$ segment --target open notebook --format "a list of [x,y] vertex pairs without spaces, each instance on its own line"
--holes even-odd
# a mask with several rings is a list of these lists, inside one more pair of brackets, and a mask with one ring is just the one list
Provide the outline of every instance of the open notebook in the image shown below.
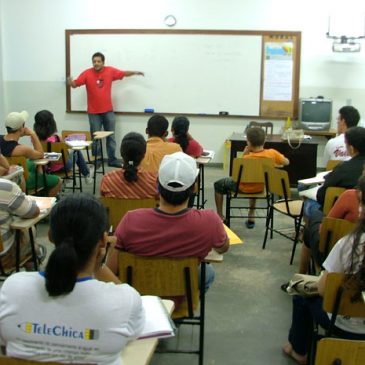
[[156,296],[142,296],[142,304],[145,311],[145,316],[146,320],[144,328],[140,337],[138,338],[141,339],[155,337],[161,338],[172,337],[175,335],[175,327],[172,320],[167,312],[165,307],[160,298]]
[[37,205],[41,212],[45,212],[51,209],[56,203],[56,198],[54,197],[44,197],[32,196],[28,196],[33,200],[35,200]]

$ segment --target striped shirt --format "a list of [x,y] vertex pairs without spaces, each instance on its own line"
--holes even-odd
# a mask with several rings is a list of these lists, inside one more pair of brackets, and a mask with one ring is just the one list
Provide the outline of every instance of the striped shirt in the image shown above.
[[154,198],[158,196],[157,187],[157,173],[149,172],[139,169],[137,175],[139,179],[135,182],[128,182],[124,177],[124,169],[118,169],[110,172],[103,176],[100,187],[100,192],[102,196],[114,198],[129,199],[137,199]]
[[13,220],[12,216],[15,215],[24,218],[32,218],[37,210],[36,202],[22,192],[18,185],[6,179],[0,178],[0,226],[2,242],[0,244],[0,256],[7,252],[14,242],[14,233],[10,226]]

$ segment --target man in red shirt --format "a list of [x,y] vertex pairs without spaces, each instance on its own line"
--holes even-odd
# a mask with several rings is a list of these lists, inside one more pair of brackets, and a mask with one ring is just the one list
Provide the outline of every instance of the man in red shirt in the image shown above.
[[[92,61],[93,67],[86,70],[80,74],[75,81],[70,76],[67,80],[68,85],[74,88],[85,85],[87,93],[88,114],[91,134],[102,129],[106,131],[115,131],[115,116],[113,109],[111,92],[112,86],[112,82],[116,80],[120,80],[126,77],[137,75],[145,76],[143,72],[135,71],[124,71],[108,66],[104,66],[105,61],[105,57],[102,53],[98,52],[92,56]],[[114,134],[106,138],[106,142],[108,158],[108,165],[114,167],[122,167],[115,155],[116,142]],[[99,155],[99,145],[94,143],[93,152],[95,156]]]
[[[180,257],[198,257],[201,261],[207,256],[211,249],[215,249],[219,253],[225,253],[229,248],[229,241],[220,217],[212,210],[188,209],[188,200],[193,191],[198,172],[196,161],[191,157],[181,152],[177,152],[164,157],[159,168],[158,183],[158,189],[160,193],[160,202],[158,208],[143,208],[130,211],[123,217],[116,230],[115,234],[117,238],[116,246],[108,260],[108,265],[114,273],[118,275],[118,250],[124,250],[141,256]],[[212,265],[207,265],[205,289],[209,288],[214,279],[214,271]]]

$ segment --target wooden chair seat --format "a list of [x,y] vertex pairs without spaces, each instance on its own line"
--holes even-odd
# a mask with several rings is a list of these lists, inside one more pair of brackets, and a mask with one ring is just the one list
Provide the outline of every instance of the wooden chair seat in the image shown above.
[[[299,217],[301,213],[303,205],[303,201],[301,200],[291,200],[293,201],[289,201],[286,203],[285,201],[281,202],[275,202],[273,205],[274,209],[282,213],[287,215],[291,214],[293,216]],[[287,203],[289,207],[289,211],[287,205]]]
[[[273,236],[273,232],[277,233],[284,237],[293,241],[292,251],[290,260],[290,264],[292,264],[294,258],[296,246],[299,240],[299,236],[303,214],[303,200],[291,200],[291,193],[288,175],[287,171],[270,166],[264,165],[263,167],[266,187],[271,197],[269,200],[269,207],[266,222],[265,234],[262,248],[265,249],[269,231],[271,239]],[[294,237],[288,234],[287,235],[283,229],[276,229],[274,226],[274,210],[294,220],[294,228],[295,232]]]

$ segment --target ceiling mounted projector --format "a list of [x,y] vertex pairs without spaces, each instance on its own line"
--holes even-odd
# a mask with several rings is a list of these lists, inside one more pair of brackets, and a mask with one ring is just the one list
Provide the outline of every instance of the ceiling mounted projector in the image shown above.
[[360,52],[361,48],[361,44],[352,40],[345,39],[345,41],[343,41],[343,37],[342,36],[340,40],[336,40],[333,42],[332,49],[333,52],[346,52],[351,53],[356,52]]

